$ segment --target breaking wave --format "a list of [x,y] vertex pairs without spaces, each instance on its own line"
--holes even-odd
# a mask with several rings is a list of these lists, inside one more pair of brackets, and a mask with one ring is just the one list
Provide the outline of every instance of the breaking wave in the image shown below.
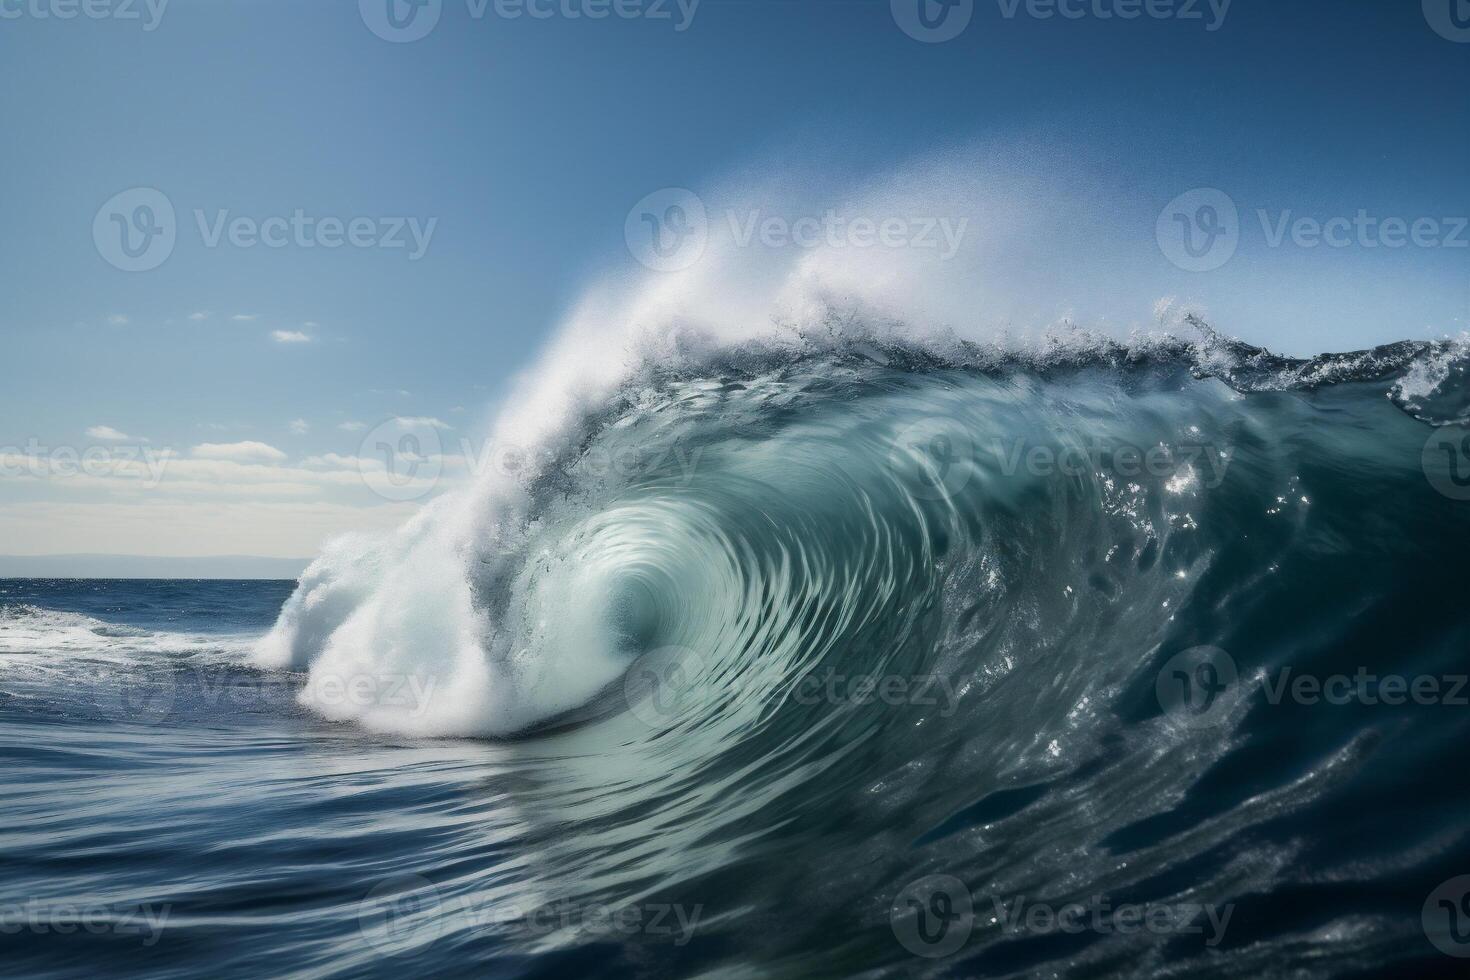
[[[1423,342],[1297,361],[1221,338],[1193,315],[1194,340],[1163,334],[1122,343],[1074,330],[1024,350],[949,338],[919,342],[893,331],[828,320],[820,330],[721,345],[699,332],[670,332],[600,399],[581,398],[564,423],[517,447],[471,491],[435,502],[390,537],[340,539],[309,568],[257,654],[263,664],[339,677],[413,675],[435,693],[432,705],[361,699],[315,708],[377,729],[436,735],[509,736],[627,704],[627,691],[615,691],[634,665],[675,659],[695,690],[732,689],[723,710],[769,716],[813,672],[939,674],[1021,669],[1032,657],[1087,678],[1052,688],[1055,710],[1095,712],[1164,640],[1232,541],[1249,536],[1261,552],[1248,577],[1263,582],[1313,505],[1303,472],[1329,464],[1429,488],[1417,450],[1431,431],[1409,416],[1444,425],[1464,418],[1463,345]],[[1129,652],[1100,653],[1123,638]]]

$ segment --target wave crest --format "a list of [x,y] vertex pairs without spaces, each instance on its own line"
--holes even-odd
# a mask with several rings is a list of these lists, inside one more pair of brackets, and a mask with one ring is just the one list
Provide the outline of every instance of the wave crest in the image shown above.
[[[722,346],[692,331],[672,332],[600,401],[589,399],[514,473],[486,474],[475,491],[438,500],[389,537],[340,539],[311,566],[256,655],[261,663],[338,677],[414,674],[436,692],[430,709],[358,702],[311,705],[328,716],[394,732],[504,736],[555,722],[605,697],[640,657],[672,648],[771,696],[830,660],[875,671],[905,657],[913,671],[933,669],[948,649],[972,649],[988,620],[1017,616],[1046,632],[1078,628],[1080,597],[1124,596],[1153,615],[1132,624],[1139,637],[1156,634],[1209,559],[1195,534],[1236,451],[1252,451],[1250,485],[1233,490],[1270,500],[1291,483],[1285,464],[1260,448],[1273,440],[1237,392],[1307,390],[1344,383],[1377,385],[1392,396],[1428,363],[1461,356],[1451,345],[1408,345],[1298,362],[1219,337],[1201,321],[1199,344],[1165,333],[1126,344],[1074,330],[1022,348],[946,337],[920,344],[885,325],[841,332],[830,319],[818,329]],[[1130,478],[1100,458],[1124,448],[1158,455],[1160,469]],[[597,456],[635,461],[623,469],[585,465]],[[984,643],[1000,651],[1020,644],[992,637]],[[1051,459],[1054,469],[1038,472],[1031,457]],[[1055,462],[1069,458],[1076,472],[1056,472]]]

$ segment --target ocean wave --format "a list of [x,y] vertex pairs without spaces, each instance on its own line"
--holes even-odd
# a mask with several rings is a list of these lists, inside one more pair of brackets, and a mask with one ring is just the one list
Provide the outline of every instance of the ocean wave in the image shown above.
[[[1221,337],[1197,316],[1185,318],[1196,339],[1165,331],[1120,341],[1082,330],[1059,331],[1026,345],[906,335],[893,324],[828,315],[814,326],[726,344],[691,328],[644,338],[619,378],[595,395],[583,389],[520,457],[521,469],[485,474],[473,491],[434,502],[392,536],[338,540],[309,569],[256,654],[259,663],[341,678],[412,675],[437,692],[431,708],[366,699],[309,704],[328,716],[382,730],[441,735],[508,736],[628,702],[607,696],[636,663],[677,659],[709,701],[727,683],[729,703],[764,715],[812,670],[940,672],[980,648],[1010,661],[1053,643],[1097,644],[1103,631],[1126,630],[1136,655],[1155,647],[1217,553],[1212,539],[1245,531],[1236,509],[1285,517],[1309,506],[1298,482],[1313,446],[1282,442],[1287,432],[1308,440],[1317,419],[1307,393],[1352,389],[1361,424],[1384,430],[1402,410],[1443,425],[1460,418],[1433,410],[1463,402],[1463,343],[1410,343],[1301,361]],[[1120,676],[1060,692],[1059,705],[1094,699],[1131,669],[1124,658]],[[1346,450],[1381,468],[1385,442],[1362,437]]]
[[149,671],[170,658],[210,658],[221,663],[238,662],[249,655],[259,641],[259,634],[209,634],[151,629],[111,622],[81,613],[41,607],[28,602],[0,602],[0,658],[4,658],[7,675],[12,677],[23,670],[88,679],[87,672],[102,669],[112,672],[130,670]]
[[[516,773],[490,782],[514,802],[519,855],[538,869],[526,891],[434,877],[435,853],[415,864],[437,904],[422,928],[455,948],[476,943],[475,903],[679,899],[718,894],[725,908],[772,909],[799,893],[802,915],[772,939],[767,915],[733,914],[704,928],[711,942],[761,950],[763,969],[784,976],[857,973],[1025,975],[1027,942],[1004,918],[1029,896],[1082,906],[1101,897],[1217,912],[1314,887],[1323,873],[1376,879],[1402,855],[1376,852],[1361,867],[1323,871],[1304,836],[1395,778],[1383,724],[1344,709],[1314,719],[1298,704],[1266,709],[1282,671],[1430,673],[1456,661],[1466,627],[1439,567],[1470,541],[1463,504],[1438,489],[1423,396],[1455,405],[1460,350],[1451,344],[1404,345],[1298,362],[1199,330],[1120,340],[1069,330],[1026,345],[912,337],[847,321],[773,338],[719,342],[671,334],[598,395],[577,397],[513,468],[496,468],[470,492],[436,501],[391,536],[341,539],[309,568],[256,657],[307,674],[300,702],[323,716],[383,732],[490,738]],[[1232,924],[1232,946],[1165,955],[1156,935],[1115,933],[1046,954],[1054,973],[1241,975],[1310,953],[1313,976],[1394,961],[1411,938],[1398,911],[1334,907],[1316,918],[1276,908],[1269,926]],[[941,880],[977,903],[962,961],[904,959],[902,895]],[[1211,670],[1203,715],[1170,701],[1169,678]],[[1418,715],[1395,752],[1431,753],[1443,734]],[[1417,826],[1404,845],[1441,854],[1453,840],[1426,841]]]

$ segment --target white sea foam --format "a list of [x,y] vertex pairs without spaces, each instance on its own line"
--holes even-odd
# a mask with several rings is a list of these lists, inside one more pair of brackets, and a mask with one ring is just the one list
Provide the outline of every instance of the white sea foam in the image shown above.
[[251,652],[258,637],[242,635],[216,635],[146,629],[109,623],[83,614],[47,609],[28,604],[0,604],[0,657],[9,671],[45,674],[85,672],[95,666],[124,668],[147,667],[161,657],[215,657],[225,662],[238,660]]

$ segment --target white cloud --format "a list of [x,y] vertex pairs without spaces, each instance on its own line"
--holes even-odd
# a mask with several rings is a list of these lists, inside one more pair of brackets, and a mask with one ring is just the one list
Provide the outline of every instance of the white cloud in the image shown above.
[[[84,499],[102,493],[115,504],[134,503],[157,498],[238,500],[297,499],[331,500],[341,503],[372,500],[368,475],[388,474],[388,465],[385,459],[332,453],[308,457],[299,464],[218,458],[182,457],[171,451],[143,448],[142,453],[128,452],[60,471],[47,457],[0,451],[0,466],[17,475],[0,484],[0,494],[20,484],[44,483],[49,493]],[[425,455],[420,458],[429,468],[409,483],[426,494],[446,491],[463,484],[471,471],[471,461],[460,455]],[[0,512],[11,505],[7,499]]]
[[189,314],[188,319],[191,321],[199,322],[208,319],[211,315],[211,313],[207,311],[200,311]]
[[358,421],[346,421],[338,425],[338,429],[349,432],[356,432],[365,430],[367,427],[365,423]]
[[120,326],[127,325],[130,321],[127,316],[120,314],[112,314],[107,317],[107,324],[115,326]]
[[350,532],[390,531],[418,509],[417,503],[358,506],[314,500],[228,501],[145,498],[118,503],[24,502],[0,508],[0,537],[9,552],[27,554],[100,552],[145,555],[210,555],[233,554],[289,556],[314,556],[329,537]]
[[[388,472],[388,465],[384,459],[370,456],[346,455],[330,452],[304,458],[300,465],[323,482],[331,483],[340,482],[343,475],[349,472],[354,479],[360,479],[362,474]],[[432,478],[414,479],[413,483],[428,490],[437,484],[447,488],[456,484],[472,471],[472,461],[462,455],[426,454],[417,454],[417,461],[430,465],[438,475]],[[299,471],[291,468],[293,475]]]
[[129,441],[132,437],[125,433],[106,425],[98,425],[87,428],[86,433],[89,438],[111,441]]
[[289,422],[288,427],[290,432],[297,435],[305,435],[309,430],[310,426],[306,420],[298,418]]
[[233,443],[205,443],[192,447],[191,454],[200,459],[264,462],[280,462],[286,459],[287,455],[279,449],[258,441],[244,441]]
[[411,427],[430,427],[444,429],[453,429],[451,425],[433,417],[414,416],[410,417],[399,416],[392,420],[402,426]]
[[299,331],[275,330],[270,335],[275,342],[286,344],[303,343],[310,342],[311,336]]
[[239,322],[250,322],[256,320],[259,316],[256,314],[235,314],[230,318],[234,321]]
[[333,452],[329,452],[321,455],[308,456],[301,462],[304,467],[312,467],[343,468],[350,469],[359,466],[358,457],[344,455]]

